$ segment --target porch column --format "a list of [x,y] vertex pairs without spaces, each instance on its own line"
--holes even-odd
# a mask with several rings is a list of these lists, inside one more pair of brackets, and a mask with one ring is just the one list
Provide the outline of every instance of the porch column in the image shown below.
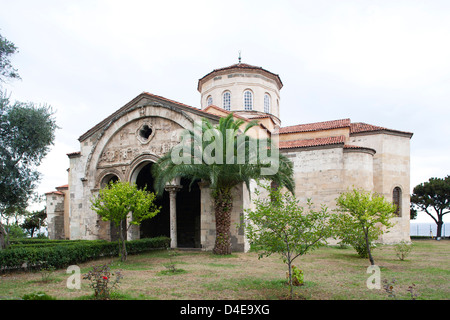
[[183,187],[179,185],[170,185],[165,187],[165,190],[169,192],[170,208],[170,232],[171,244],[171,248],[177,248],[177,231],[176,210],[176,193]]

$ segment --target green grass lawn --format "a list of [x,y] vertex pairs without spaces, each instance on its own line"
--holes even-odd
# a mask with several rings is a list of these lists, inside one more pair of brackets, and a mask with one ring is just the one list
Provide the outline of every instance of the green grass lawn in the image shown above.
[[[186,299],[191,300],[255,299],[270,300],[287,299],[290,290],[286,284],[286,266],[277,255],[258,260],[257,253],[234,253],[230,256],[216,256],[207,252],[198,252],[178,251],[175,255],[163,250],[129,256],[126,262],[110,258],[79,264],[82,274],[86,273],[95,265],[110,263],[112,270],[122,270],[123,278],[113,297],[117,299],[158,300]],[[381,285],[381,289],[368,289],[366,283],[371,274],[367,274],[368,259],[360,259],[352,248],[323,247],[297,259],[294,264],[304,271],[305,285],[295,288],[295,298],[310,300],[386,300],[391,299]],[[411,299],[407,288],[415,283],[415,290],[420,300],[444,300],[450,298],[450,241],[414,240],[414,248],[406,260],[400,262],[395,253],[394,246],[386,245],[378,246],[373,252],[376,265],[380,267],[381,280],[396,281],[393,288],[396,299]],[[45,279],[43,272],[19,272],[0,274],[0,299],[16,299],[28,294],[41,291],[58,299],[91,299],[93,291],[86,280],[82,280],[81,289],[68,289],[66,283],[69,276],[64,268],[53,272]],[[169,266],[175,267],[176,272],[169,272]]]

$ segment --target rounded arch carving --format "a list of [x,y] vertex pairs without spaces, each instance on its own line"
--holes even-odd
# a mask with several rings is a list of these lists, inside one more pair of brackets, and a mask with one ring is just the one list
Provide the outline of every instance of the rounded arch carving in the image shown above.
[[130,183],[135,183],[138,175],[141,169],[149,163],[154,163],[160,158],[156,155],[152,154],[143,154],[134,159],[132,163],[130,164],[129,169],[126,176],[127,181],[132,182]]
[[95,188],[99,189],[105,187],[109,182],[114,181],[123,181],[124,179],[123,173],[119,170],[115,168],[111,168],[100,171],[95,180]]
[[[193,119],[183,111],[172,107],[153,103],[154,104],[136,105],[118,115],[98,133],[97,141],[95,141],[86,163],[85,174],[86,177],[95,175],[95,171],[99,165],[100,161],[105,158],[111,160],[120,157],[130,157],[130,154],[133,150],[121,153],[116,152],[109,153],[105,155],[104,150],[113,137],[114,138],[118,132],[131,123],[138,121],[146,121],[149,119],[162,119],[169,122],[182,129],[191,129],[193,126]],[[99,186],[99,181],[96,181],[96,186]],[[152,128],[152,130],[157,130],[157,128]]]

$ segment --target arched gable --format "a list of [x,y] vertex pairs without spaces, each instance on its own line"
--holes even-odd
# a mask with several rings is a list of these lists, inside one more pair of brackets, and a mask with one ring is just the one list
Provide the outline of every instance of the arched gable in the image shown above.
[[97,138],[87,159],[85,171],[85,177],[92,181],[91,188],[99,188],[100,175],[104,175],[104,172],[113,170],[120,172],[122,177],[127,177],[131,163],[137,158],[143,155],[148,155],[157,158],[169,151],[172,147],[178,143],[180,134],[183,129],[192,129],[193,125],[193,118],[183,110],[180,110],[175,107],[153,102],[143,104],[137,104],[118,115],[102,128],[97,134]]

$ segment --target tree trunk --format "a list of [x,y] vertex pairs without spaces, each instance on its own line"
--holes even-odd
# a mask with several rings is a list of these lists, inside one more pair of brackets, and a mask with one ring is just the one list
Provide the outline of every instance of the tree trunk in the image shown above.
[[122,220],[120,223],[120,237],[122,244],[121,257],[121,261],[126,261],[127,259],[127,253],[125,241],[124,236],[124,232],[126,232],[126,228],[124,228],[124,225],[126,225],[126,221]]
[[230,230],[231,222],[231,212],[233,204],[233,201],[231,193],[231,189],[220,189],[216,191],[213,191],[214,205],[216,224],[216,236],[215,245],[213,251],[214,254],[222,255],[231,254],[231,234]]
[[370,263],[372,264],[370,265],[374,265],[374,260],[371,253],[369,239],[368,235],[368,231],[364,230],[366,246],[367,251]]
[[290,292],[290,299],[293,300],[293,290],[292,273],[292,262],[289,256],[288,261],[289,278]]
[[6,249],[9,243],[8,244],[8,240],[6,231],[1,222],[0,223],[0,250],[5,249]]
[[439,240],[440,240],[442,232],[442,228],[443,224],[442,216],[443,215],[439,216],[439,220],[437,222],[437,230],[436,239]]

